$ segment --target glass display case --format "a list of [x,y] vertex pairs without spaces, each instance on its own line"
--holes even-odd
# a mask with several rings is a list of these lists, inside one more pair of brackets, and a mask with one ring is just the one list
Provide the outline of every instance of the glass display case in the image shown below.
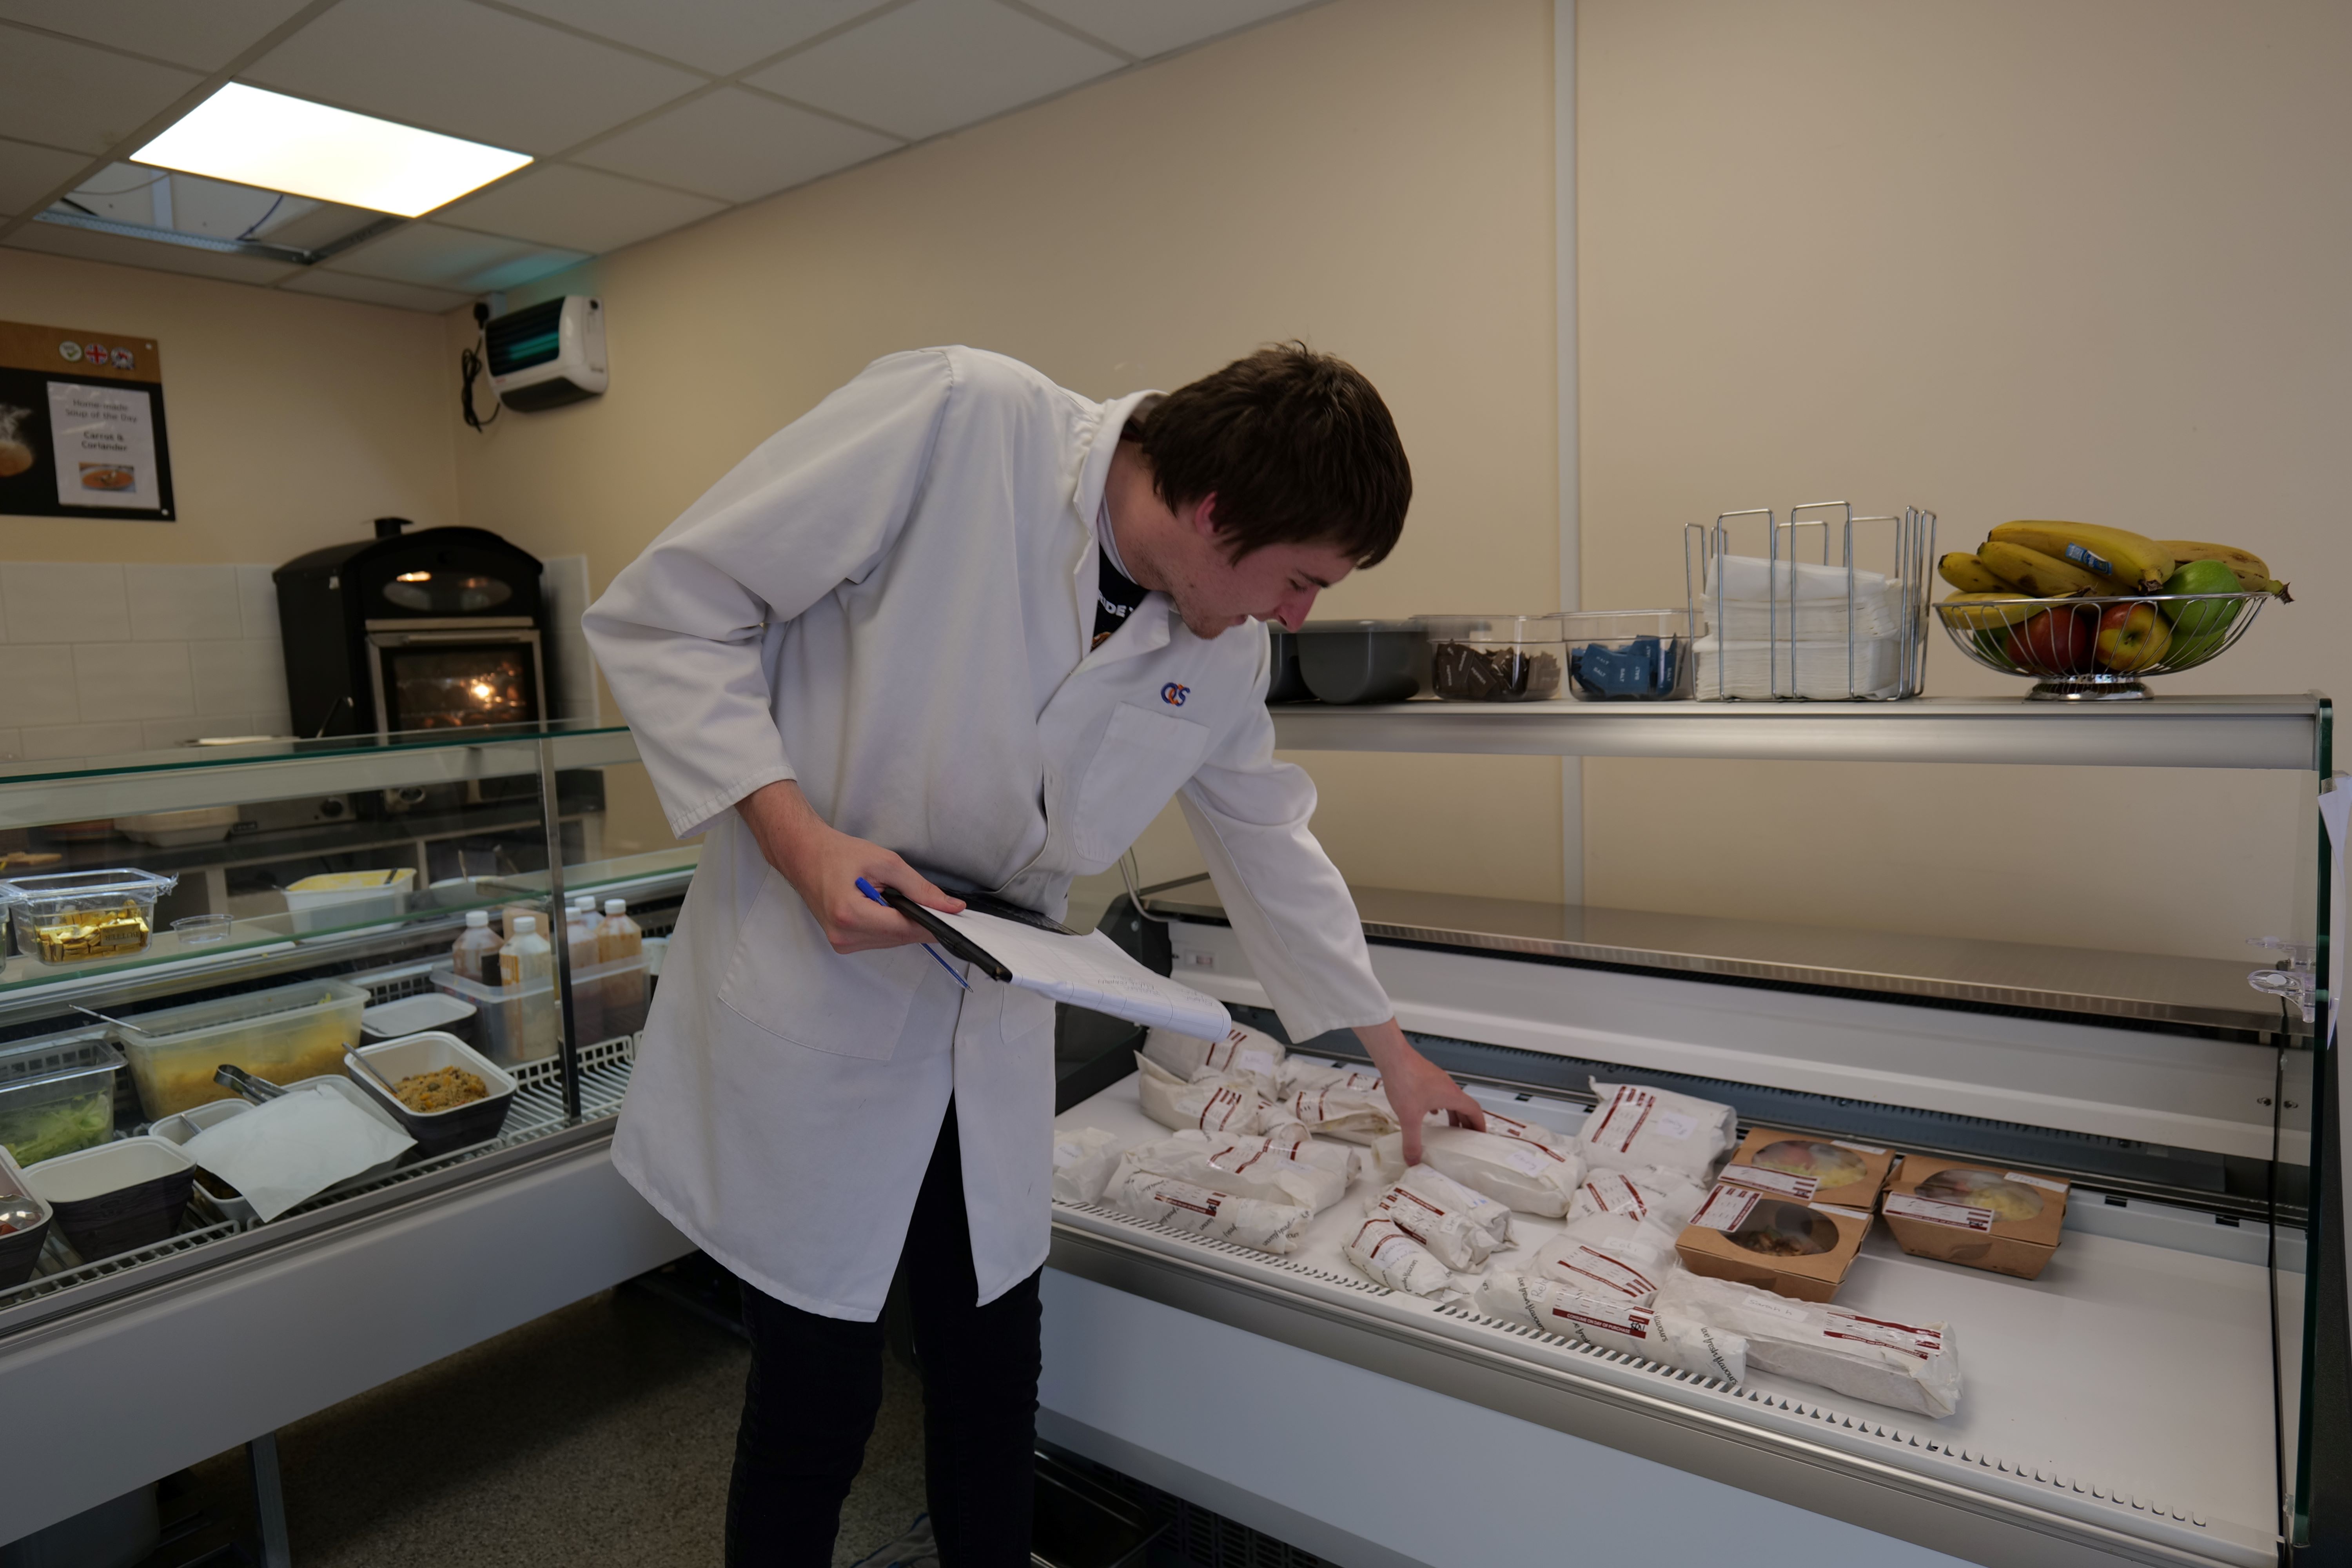
[[[1468,1538],[1500,1556],[1562,1551],[1563,1528],[1643,1544],[1657,1561],[1696,1560],[1704,1519],[1771,1543],[1771,1561],[1872,1553],[1849,1523],[1926,1548],[1922,1562],[2233,1563],[2343,1561],[2347,1326],[2336,1089],[2325,984],[2330,873],[2315,809],[2333,742],[2325,698],[2153,701],[2096,714],[1987,701],[1728,709],[1660,703],[1544,710],[1431,705],[1276,712],[1284,748],[2271,769],[2301,775],[2303,878],[2274,900],[2298,960],[2263,989],[2239,963],[1356,889],[1375,964],[1412,1039],[1490,1111],[1532,1125],[1575,1158],[1597,1099],[1622,1084],[1727,1109],[1743,1141],[1761,1129],[1811,1149],[1904,1156],[1843,1275],[1822,1273],[1838,1320],[1806,1328],[1798,1301],[1767,1293],[1744,1322],[1746,1359],[1734,1376],[1682,1352],[1662,1326],[1666,1290],[1644,1334],[1570,1311],[1532,1316],[1498,1277],[1570,1279],[1546,1262],[1564,1218],[1512,1215],[1514,1241],[1478,1269],[1430,1272],[1426,1295],[1377,1281],[1346,1254],[1381,1184],[1368,1175],[1274,1252],[1191,1215],[1171,1226],[1140,1202],[1057,1200],[1042,1432],[1054,1441],[1339,1561],[1438,1561]],[[1175,973],[1279,1039],[1280,1026],[1213,889],[1197,878],[1146,893]],[[1840,1337],[1894,1335],[1957,1380],[1951,1409],[1899,1376],[1874,1384],[1817,1352]],[[1055,1124],[1073,1152],[1091,1127],[1126,1149],[1171,1136],[1127,1079],[1064,1109]],[[1978,1207],[1977,1180],[2045,1217],[2030,1268],[1912,1211],[2000,1230],[2006,1210]],[[1291,1044],[1293,1062],[1358,1066],[1363,1054],[1349,1033]],[[1447,1531],[1429,1500],[1481,1498],[1474,1535]],[[1207,1367],[1223,1368],[1209,1424],[1190,1392]],[[1683,1263],[1724,1254],[1676,1221]],[[1412,1485],[1334,1487],[1407,1466]],[[1728,1277],[1756,1280],[1787,1263],[1748,1258]],[[1864,1352],[1909,1373],[1915,1364],[1879,1345]],[[1514,1481],[1557,1475],[1567,1493]]]
[[[625,728],[554,726],[178,748],[127,757],[0,766],[0,893],[12,931],[0,970],[0,1408],[40,1411],[47,1442],[20,1452],[0,1498],[0,1542],[44,1524],[683,1251],[684,1241],[627,1197],[604,1154],[662,955],[698,854],[660,827]],[[327,1163],[295,1159],[254,1129],[295,1114],[341,1118]],[[177,1363],[160,1383],[138,1369]]]
[[[1057,1204],[1048,1278],[1044,1437],[1338,1561],[1436,1561],[1431,1477],[1581,1476],[1661,1520],[1749,1510],[1790,1542],[1853,1552],[1854,1526],[1973,1563],[2262,1563],[2326,1553],[2347,1475],[2345,1265],[2326,971],[2328,866],[2309,826],[2287,989],[2260,994],[2231,965],[1357,889],[1376,965],[1412,1037],[1489,1109],[1574,1141],[1602,1083],[1633,1083],[1727,1107],[1742,1135],[1758,1129],[1979,1165],[2067,1190],[2054,1254],[2032,1280],[1910,1255],[1877,1218],[1833,1304],[1880,1323],[1946,1325],[1958,1348],[1958,1406],[1933,1415],[1756,1368],[1733,1380],[1497,1316],[1471,1289],[1427,1299],[1370,1280],[1339,1251],[1370,1189],[1349,1191],[1281,1256],[1142,1220],[1108,1204]],[[139,872],[120,944],[70,955],[11,942],[0,969],[0,1406],[42,1416],[0,1494],[0,1540],[11,1539],[677,1256],[688,1248],[614,1173],[606,1151],[665,938],[693,873],[696,848],[669,841],[625,729],[556,727],[216,748],[0,771],[0,879]],[[2154,701],[2084,713],[1994,702],[1740,709],[1664,703],[1277,710],[1284,747],[2265,768],[2302,775],[2310,799],[2330,774],[2330,711],[2324,699]],[[327,1088],[399,1146],[286,1204],[224,1183],[188,1150],[260,1110],[220,1067]],[[1270,1030],[1266,999],[1205,883],[1151,890],[1103,929]],[[1066,1018],[1059,1127],[1157,1137],[1118,1062],[1131,1036]],[[624,900],[636,953],[563,938],[514,973],[461,954],[561,915],[582,893]],[[1541,1543],[1563,1515],[1552,1489],[1513,1485],[1482,1503],[1475,1540]],[[480,1100],[431,1110],[387,1104],[367,1073],[377,1063],[397,1083],[454,1065],[483,1080]],[[1300,1059],[1352,1060],[1352,1037],[1297,1042]],[[1419,1487],[1369,1484],[1409,1451]]]

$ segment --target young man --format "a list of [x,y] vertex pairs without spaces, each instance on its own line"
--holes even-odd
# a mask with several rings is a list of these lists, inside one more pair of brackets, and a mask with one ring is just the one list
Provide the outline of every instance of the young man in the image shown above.
[[1026,1564],[1042,1266],[1048,1249],[1054,1016],[1043,997],[977,978],[969,992],[919,947],[918,927],[857,891],[860,877],[952,910],[958,886],[1059,916],[1073,877],[1109,868],[1172,796],[1179,797],[1234,925],[1293,1038],[1350,1026],[1381,1068],[1413,1159],[1428,1111],[1481,1123],[1475,1103],[1408,1045],[1371,971],[1350,896],[1310,832],[1312,783],[1272,756],[1265,620],[1299,625],[1321,590],[1389,553],[1401,531],[1412,484],[1402,447],[1377,391],[1349,365],[1295,345],[1266,349],[1176,392],[1094,404],[1008,358],[957,347],[887,356],[758,448],[656,540],[587,614],[586,629],[677,834],[706,839],[614,1142],[615,1164],[655,1206],[742,1280],[754,1350],[728,1521],[730,1563],[824,1564],[880,1396],[881,1309],[895,1269],[905,1269],[925,1384],[929,1504],[946,1565]]

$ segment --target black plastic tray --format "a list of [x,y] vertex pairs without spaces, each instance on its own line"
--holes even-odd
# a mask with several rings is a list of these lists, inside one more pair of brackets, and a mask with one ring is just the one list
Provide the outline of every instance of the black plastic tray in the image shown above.
[[194,1190],[194,1167],[87,1199],[51,1202],[55,1223],[84,1261],[92,1261],[165,1239],[178,1231]]

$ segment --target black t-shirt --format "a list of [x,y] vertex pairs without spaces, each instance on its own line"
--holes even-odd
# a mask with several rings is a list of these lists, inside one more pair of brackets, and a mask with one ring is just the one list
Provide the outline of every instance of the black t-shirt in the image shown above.
[[1099,555],[1098,585],[1093,635],[1089,651],[1099,647],[1121,626],[1148,592],[1118,570],[1107,550]]

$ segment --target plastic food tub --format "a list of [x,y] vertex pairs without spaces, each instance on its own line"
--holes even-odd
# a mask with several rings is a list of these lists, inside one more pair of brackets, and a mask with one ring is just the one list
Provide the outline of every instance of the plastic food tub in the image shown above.
[[320,979],[145,1014],[126,1020],[117,1037],[126,1055],[146,1113],[152,1120],[234,1094],[213,1080],[216,1066],[228,1062],[278,1083],[341,1073],[344,1050],[360,1042],[367,993],[345,982]]
[[16,878],[0,886],[0,893],[13,895],[11,915],[17,952],[47,963],[58,964],[129,957],[145,952],[150,944],[156,900],[176,886],[177,879],[131,868]]
[[[1690,700],[1695,689],[1691,616],[1683,610],[1564,612],[1556,617],[1563,629],[1570,693],[1586,701]],[[1706,624],[1702,616],[1696,630],[1705,636]]]
[[417,1143],[420,1156],[432,1157],[497,1138],[511,1106],[518,1081],[481,1054],[446,1033],[430,1033],[360,1047],[356,1054],[396,1088],[406,1077],[454,1067],[481,1077],[488,1092],[485,1099],[441,1110],[420,1112],[388,1096],[369,1079],[354,1074],[353,1082],[378,1105],[389,1112]]
[[[255,1108],[249,1100],[238,1099],[205,1104],[155,1121],[147,1134],[180,1148],[201,1131]],[[222,1219],[244,1222],[257,1217],[250,1202],[209,1171],[199,1166],[195,1194],[199,1204],[210,1206]],[[406,1131],[383,1107],[380,1098],[367,1093],[352,1079],[337,1075],[304,1079],[280,1086],[290,1091],[318,1083],[344,1098],[377,1121],[401,1131]],[[318,1196],[328,1196],[371,1184],[396,1168],[408,1152],[404,1152],[326,1187]]]
[[123,1065],[123,1056],[108,1040],[103,1027],[43,1037],[0,1047],[0,1145],[26,1165],[106,1142],[112,1137],[114,1126],[114,1075]]
[[22,1194],[41,1215],[37,1222],[15,1228],[0,1228],[0,1289],[10,1289],[31,1277],[54,1217],[53,1208],[30,1188],[20,1165],[0,1145],[0,1199],[7,1199],[12,1193]]
[[196,1167],[184,1152],[169,1142],[148,1137],[130,1137],[45,1162],[26,1171],[26,1187],[53,1209],[57,1226],[86,1262],[164,1240],[177,1231],[192,1194]]
[[415,868],[323,874],[301,879],[282,890],[291,917],[291,930],[298,935],[320,931],[363,928],[372,921],[393,924],[408,912]]
[[1546,700],[1559,695],[1566,651],[1558,617],[1547,616],[1434,616],[1420,617],[1431,647],[1432,688],[1439,700],[1495,702]]
[[[551,978],[511,987],[490,985],[456,975],[451,966],[435,967],[430,977],[436,989],[467,1003],[476,1009],[474,1042],[493,1062],[512,1066],[549,1057],[557,1050],[557,994]],[[593,1045],[635,1033],[643,1027],[648,1005],[647,959],[642,956],[573,972],[574,1019],[581,1045]]]
[[1278,626],[1269,628],[1271,673],[1265,700],[1268,705],[1312,700],[1313,693],[1307,687],[1300,668],[1297,635]]
[[436,990],[367,1007],[362,1013],[362,1026],[366,1042],[373,1043],[431,1031],[446,1032],[472,1044],[478,1010],[474,1005],[452,994]]
[[1360,621],[1307,622],[1296,636],[1303,683],[1317,700],[1333,704],[1400,702],[1413,697],[1428,683],[1431,658],[1423,629],[1417,621]]

